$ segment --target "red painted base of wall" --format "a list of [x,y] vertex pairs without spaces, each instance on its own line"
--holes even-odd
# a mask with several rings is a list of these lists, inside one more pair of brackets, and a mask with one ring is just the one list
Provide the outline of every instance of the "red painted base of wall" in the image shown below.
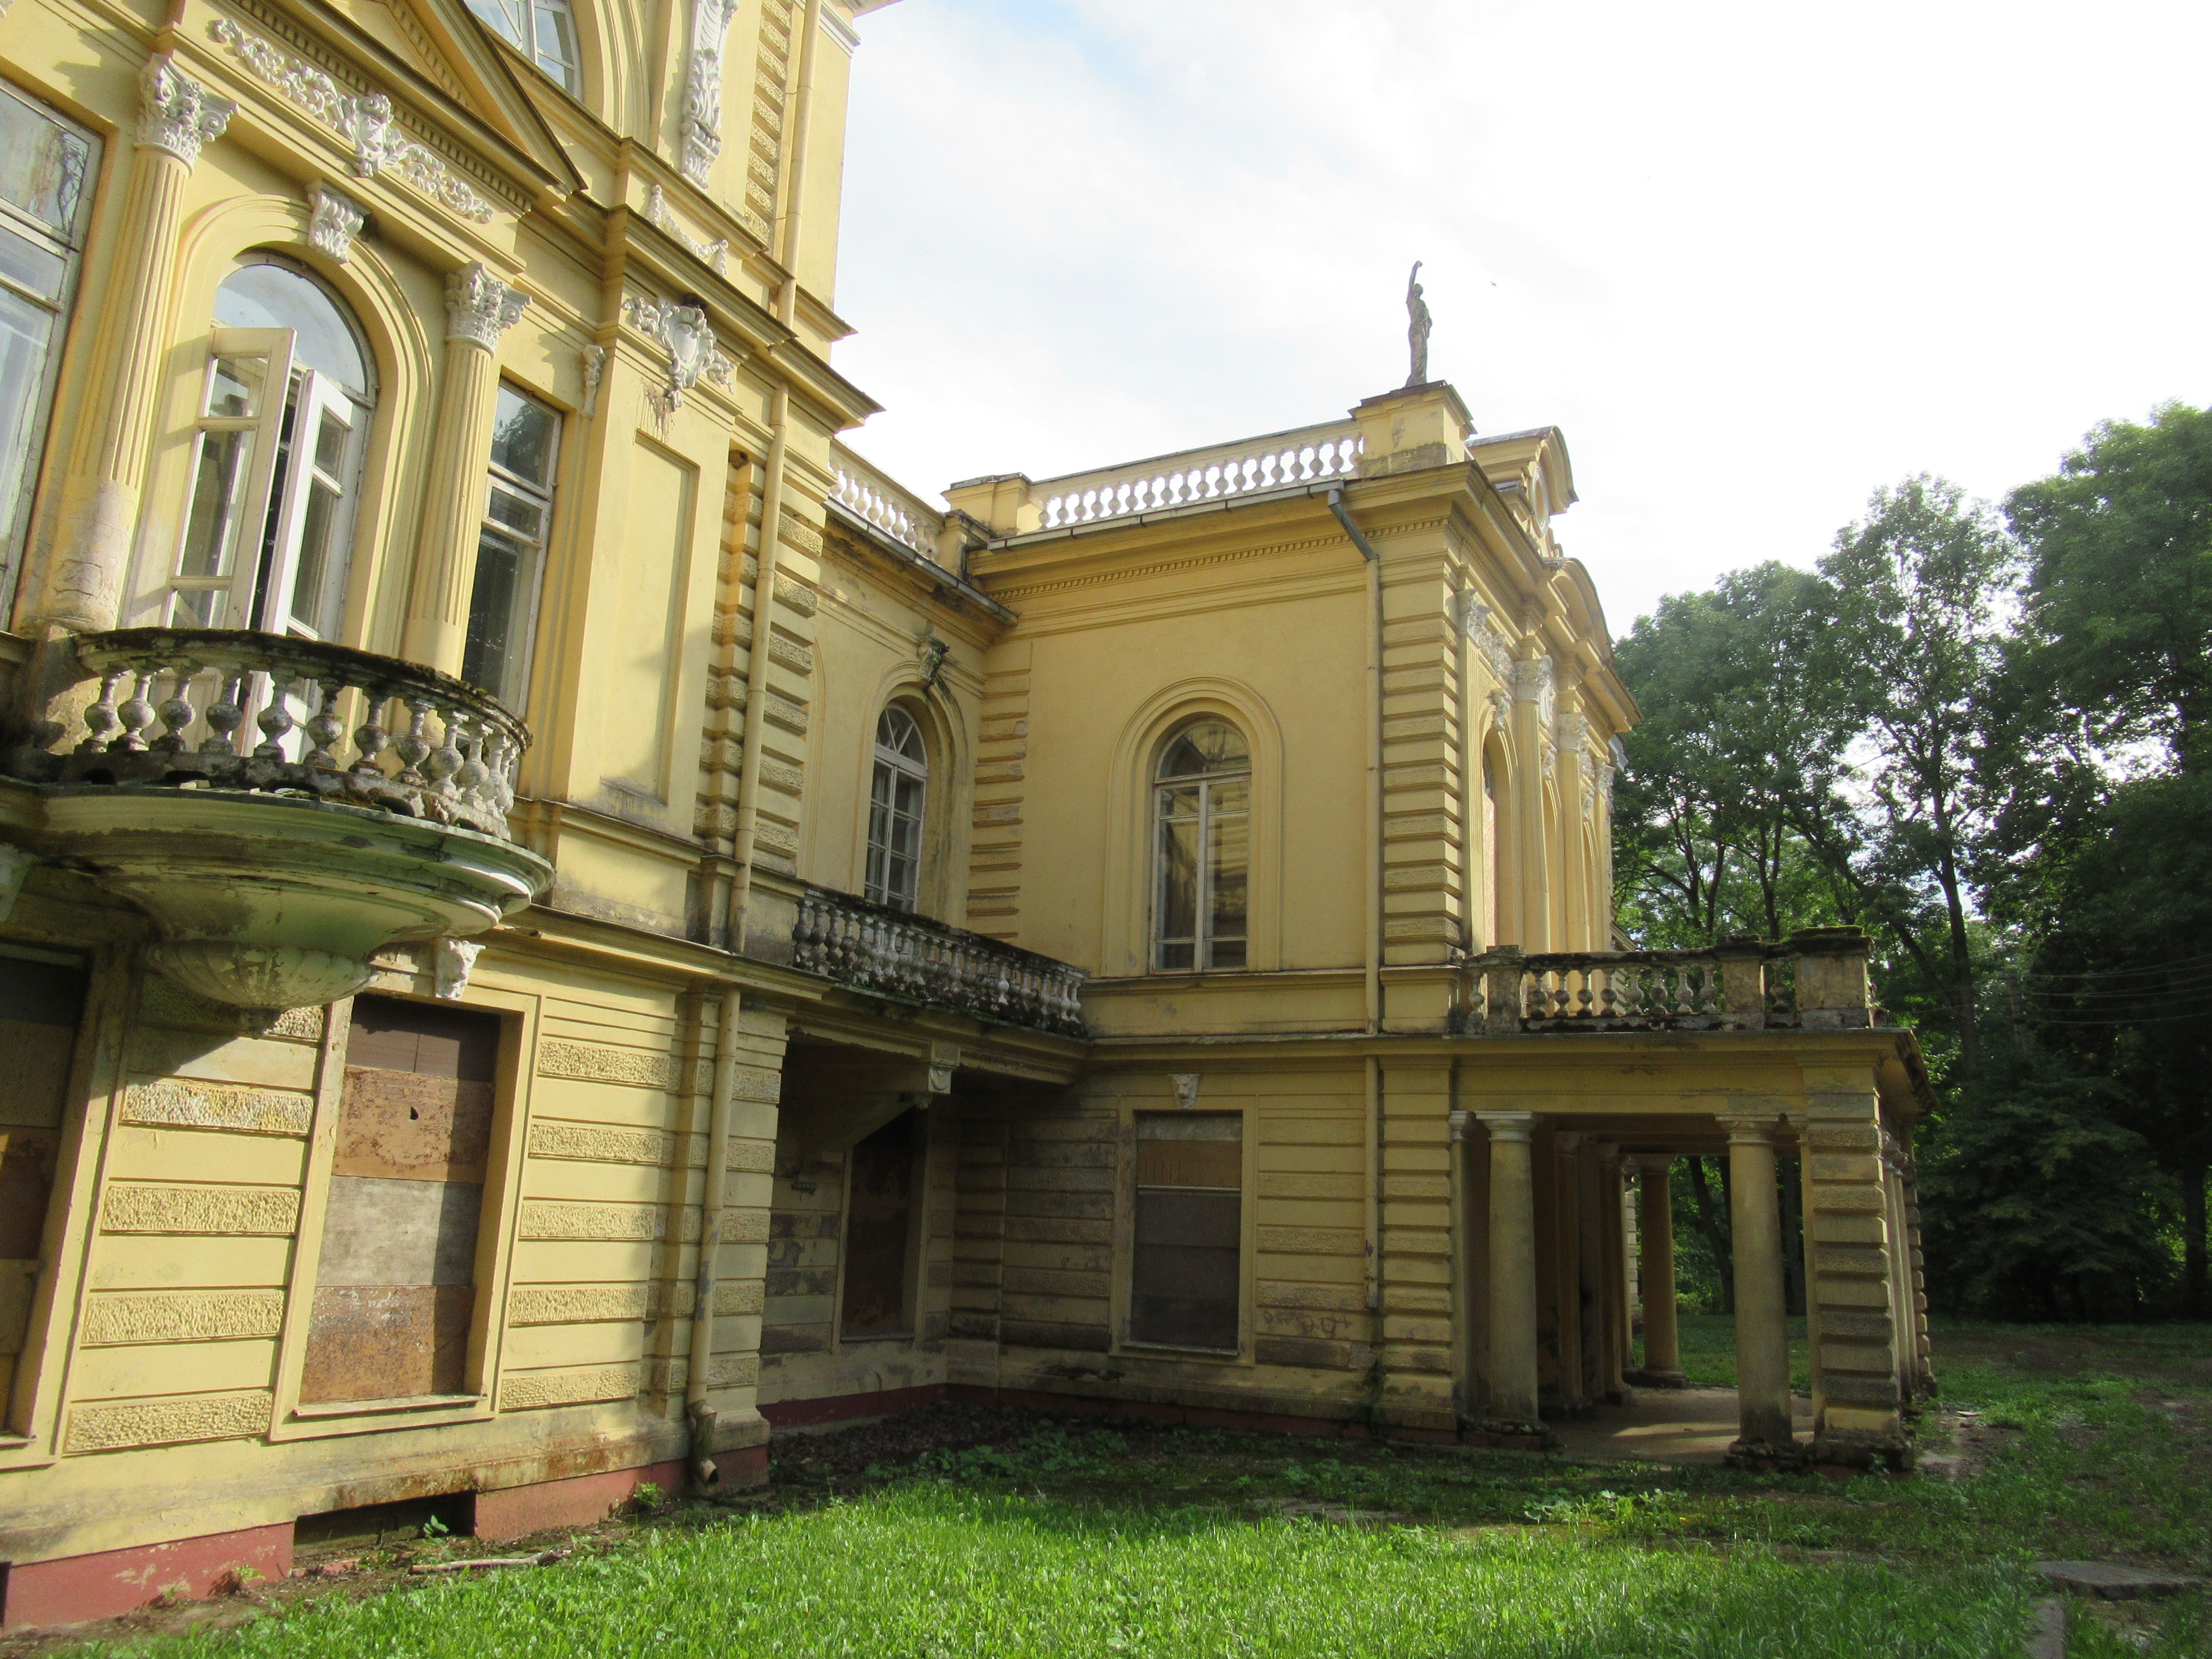
[[668,1495],[683,1491],[686,1471],[684,1462],[676,1461],[477,1493],[474,1504],[474,1536],[495,1541],[558,1528],[588,1526],[605,1519],[612,1510],[628,1502],[640,1486],[650,1481]]
[[[945,1384],[931,1385],[778,1402],[760,1407],[761,1415],[775,1428],[787,1428],[859,1418],[887,1415],[942,1401],[949,1396]],[[989,1395],[990,1390],[969,1390],[975,1395]]]
[[283,1578],[290,1571],[294,1527],[287,1522],[155,1545],[10,1566],[6,1569],[4,1609],[0,1609],[0,1629],[110,1618],[145,1607],[174,1587],[180,1596],[196,1600],[234,1587],[240,1567],[270,1579]]

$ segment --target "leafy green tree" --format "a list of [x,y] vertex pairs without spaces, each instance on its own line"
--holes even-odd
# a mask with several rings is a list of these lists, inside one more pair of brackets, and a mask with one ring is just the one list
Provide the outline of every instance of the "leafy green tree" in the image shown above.
[[2083,711],[2100,741],[2115,750],[2145,739],[2166,745],[2176,763],[2194,769],[2203,765],[2212,738],[2212,413],[2175,403],[2157,410],[2148,425],[2106,422],[2064,459],[2057,474],[2016,490],[2006,504],[2014,531],[2033,549],[2027,603],[2037,667],[2072,708]]

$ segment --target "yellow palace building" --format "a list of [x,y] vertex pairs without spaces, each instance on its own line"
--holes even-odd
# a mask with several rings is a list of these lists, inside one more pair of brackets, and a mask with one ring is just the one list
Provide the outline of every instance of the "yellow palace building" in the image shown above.
[[[952,1396],[1342,1433],[1523,1444],[1674,1367],[1668,1158],[1731,1158],[1744,1456],[1899,1463],[1929,1375],[1909,1147],[1929,1096],[1911,1036],[1882,1024],[1855,933],[1662,956],[1614,949],[1608,845],[1614,738],[1635,720],[1589,577],[1553,538],[1577,483],[1557,429],[1479,436],[1451,386],[1420,379],[1313,426],[1062,478],[978,477],[925,501],[841,447],[876,406],[831,367],[842,128],[857,0],[0,0],[0,1561],[9,1626],[87,1618],[288,1567],[295,1534],[426,1499],[488,1537],[595,1519],[641,1483],[757,1481],[777,1428]],[[1777,1159],[1804,1217],[1814,1433],[1792,1436]]]

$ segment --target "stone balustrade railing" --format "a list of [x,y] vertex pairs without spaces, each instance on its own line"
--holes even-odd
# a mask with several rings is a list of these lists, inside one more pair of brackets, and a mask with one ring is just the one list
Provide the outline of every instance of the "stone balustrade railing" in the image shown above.
[[1127,465],[1036,482],[1030,488],[1030,499],[1039,504],[1043,528],[1060,528],[1251,494],[1304,483],[1354,477],[1362,446],[1356,422],[1340,422],[1159,457]]
[[1876,1017],[1869,976],[1869,939],[1856,927],[1799,930],[1781,944],[1744,939],[1695,951],[1528,954],[1515,947],[1499,947],[1469,960],[1462,1026],[1487,1035],[1571,1031],[1820,1030],[1867,1029]]
[[830,500],[924,559],[942,566],[940,544],[945,524],[945,515],[928,507],[920,498],[841,445],[834,445],[832,464],[835,483]]
[[1079,994],[1086,974],[1066,963],[833,890],[808,886],[803,892],[794,932],[795,966],[848,987],[906,1001],[945,1007],[985,1018],[1079,1038],[1086,1035]]
[[507,840],[518,763],[530,739],[523,722],[488,694],[434,670],[341,646],[254,632],[144,628],[81,636],[76,654],[98,688],[82,718],[87,735],[64,753],[42,757],[45,776],[63,782],[208,787],[307,796],[465,827]]

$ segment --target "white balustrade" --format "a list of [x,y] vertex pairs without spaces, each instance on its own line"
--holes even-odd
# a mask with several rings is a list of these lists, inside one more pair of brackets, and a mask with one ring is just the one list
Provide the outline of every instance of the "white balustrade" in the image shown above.
[[1068,964],[830,890],[810,886],[803,892],[793,935],[795,966],[845,985],[904,1000],[949,1007],[977,1016],[1077,1037],[1085,1036],[1079,996],[1085,972]]
[[1338,422],[1164,456],[1124,466],[1042,481],[1032,486],[1031,499],[1040,506],[1044,529],[1066,527],[1306,483],[1354,477],[1363,446],[1355,424]]
[[208,787],[307,796],[460,825],[507,840],[517,764],[530,739],[522,721],[487,694],[437,671],[343,647],[241,631],[137,629],[81,637],[78,660],[96,679],[97,694],[82,715],[87,736],[52,763],[61,781]]
[[840,445],[833,447],[834,488],[830,500],[931,563],[941,563],[938,542],[945,526],[945,515],[930,509],[916,496]]

